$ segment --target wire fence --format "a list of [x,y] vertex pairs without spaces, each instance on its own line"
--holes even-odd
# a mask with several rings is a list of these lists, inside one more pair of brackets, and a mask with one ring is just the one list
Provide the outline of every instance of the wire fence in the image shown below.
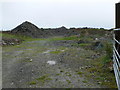
[[[113,38],[114,42],[113,47],[113,66],[115,74],[116,82],[117,82],[118,90],[120,90],[120,52],[119,54],[120,50],[120,41],[116,39],[115,33],[114,35],[113,33]],[[114,29],[114,33],[116,31],[120,31],[120,29]]]

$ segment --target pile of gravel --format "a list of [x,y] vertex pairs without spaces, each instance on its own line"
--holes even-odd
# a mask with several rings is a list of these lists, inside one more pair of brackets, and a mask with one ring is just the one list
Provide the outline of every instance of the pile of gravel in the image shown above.
[[40,37],[44,37],[44,32],[38,28],[38,27],[31,23],[27,21],[24,22],[20,25],[15,28],[11,31],[12,33],[21,34],[27,36],[33,37],[36,38]]
[[27,21],[23,22],[22,24],[11,30],[11,33],[24,35],[27,36],[34,38],[47,38],[53,36],[68,36],[80,34],[75,30],[73,29],[71,30],[72,29],[67,29],[67,28],[63,26],[58,28],[49,28],[47,29],[39,28],[35,25]]

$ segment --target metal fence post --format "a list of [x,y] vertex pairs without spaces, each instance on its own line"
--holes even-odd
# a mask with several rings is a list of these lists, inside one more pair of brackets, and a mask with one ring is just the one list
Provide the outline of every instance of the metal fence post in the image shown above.
[[113,60],[114,64],[113,64],[115,76],[118,88],[118,90],[120,90],[120,3],[116,3],[115,7],[116,11],[115,9],[116,13],[116,19],[115,28],[117,29],[114,29],[113,40],[114,40],[113,49]]
[[120,28],[120,3],[116,3],[116,11],[115,9],[116,13],[116,28]]
[[[116,24],[115,28],[117,28],[115,29],[120,28],[120,3],[116,3],[116,11],[115,9],[116,13],[116,23],[115,26]],[[120,38],[120,30],[117,30],[118,31],[114,31],[115,35],[115,37],[119,42]],[[118,51],[120,54],[120,51],[119,47],[120,47],[116,42],[115,45],[117,49],[118,47]]]

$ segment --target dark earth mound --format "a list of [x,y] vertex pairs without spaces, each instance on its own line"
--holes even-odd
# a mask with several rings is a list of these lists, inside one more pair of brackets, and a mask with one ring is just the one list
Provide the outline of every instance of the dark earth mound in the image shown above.
[[38,27],[31,23],[27,21],[24,22],[20,25],[13,29],[11,32],[14,33],[20,34],[28,36],[37,38],[40,37],[44,37],[44,32],[38,28]]
[[50,29],[52,28],[47,29],[39,28],[33,24],[27,21],[23,22],[22,24],[11,30],[11,33],[19,34],[32,37],[35,38],[44,38],[54,36],[66,36],[77,35],[78,33],[78,31],[74,29],[67,29],[67,28],[63,26],[59,28]]

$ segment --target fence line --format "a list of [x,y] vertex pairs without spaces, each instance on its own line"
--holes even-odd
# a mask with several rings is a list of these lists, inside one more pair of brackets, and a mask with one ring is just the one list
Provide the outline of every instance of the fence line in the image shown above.
[[[120,53],[118,51],[118,47],[120,47],[120,41],[119,41],[115,38],[115,34],[113,34],[113,41],[114,39],[113,48],[113,66],[116,80],[118,88],[118,90],[120,90]],[[120,31],[120,29],[114,29],[114,31]],[[117,47],[116,45],[117,43]]]

